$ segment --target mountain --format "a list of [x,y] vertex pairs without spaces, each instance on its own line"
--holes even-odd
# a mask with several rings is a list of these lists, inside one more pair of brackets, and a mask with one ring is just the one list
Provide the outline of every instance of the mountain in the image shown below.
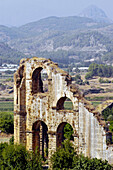
[[[12,49],[14,53],[19,53],[19,56],[33,56],[49,58],[56,62],[61,63],[69,64],[70,63],[78,63],[83,65],[87,61],[93,61],[102,63],[103,62],[113,64],[113,59],[110,61],[110,57],[113,53],[113,24],[104,22],[100,23],[90,18],[77,16],[72,16],[68,17],[51,17],[45,18],[35,22],[29,23],[20,27],[10,27],[0,26],[0,42],[5,44],[2,46],[7,46],[7,50],[4,47],[2,53],[0,48],[1,57],[6,56],[9,54]],[[9,57],[8,61],[18,62],[21,57],[19,57],[15,54],[15,60]],[[8,54],[7,51],[5,56],[5,50],[10,52]]]
[[19,30],[25,33],[28,32],[30,32],[30,34],[34,32],[37,33],[35,32],[39,33],[50,30],[65,31],[67,31],[79,29],[85,29],[90,27],[93,28],[102,27],[102,25],[98,23],[95,23],[92,19],[85,17],[75,16],[71,16],[69,17],[51,17],[45,18],[35,22],[29,23],[20,27]]
[[93,19],[95,21],[103,23],[112,23],[112,22],[107,16],[103,10],[99,8],[94,5],[90,5],[90,6],[84,9],[79,15],[79,16],[83,17],[87,17]]
[[18,50],[13,49],[6,44],[2,42],[0,42],[0,65],[2,65],[2,63],[19,63],[19,60],[24,57],[26,56],[20,52],[16,51]]

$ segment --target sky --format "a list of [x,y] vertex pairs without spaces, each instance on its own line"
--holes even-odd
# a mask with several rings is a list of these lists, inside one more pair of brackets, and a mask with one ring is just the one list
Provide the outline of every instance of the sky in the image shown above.
[[0,25],[11,26],[18,26],[16,27],[23,25],[27,23],[32,22],[51,16],[56,16],[60,17],[69,16],[75,16],[81,12],[82,10],[90,5],[95,5],[103,10],[109,18],[113,20],[113,0],[0,0]]

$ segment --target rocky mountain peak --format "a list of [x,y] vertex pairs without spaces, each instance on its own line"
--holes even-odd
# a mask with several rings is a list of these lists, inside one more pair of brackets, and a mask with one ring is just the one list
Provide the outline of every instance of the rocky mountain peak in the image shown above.
[[83,17],[87,17],[92,19],[98,22],[101,22],[110,23],[111,21],[107,16],[105,12],[101,9],[94,5],[91,5],[89,6],[82,11],[79,15],[79,16]]

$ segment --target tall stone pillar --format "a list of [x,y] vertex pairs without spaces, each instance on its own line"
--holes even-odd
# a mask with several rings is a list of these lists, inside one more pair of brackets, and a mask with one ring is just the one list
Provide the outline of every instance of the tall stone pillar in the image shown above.
[[48,137],[49,141],[48,146],[48,163],[50,168],[51,168],[51,164],[50,159],[52,155],[56,150],[56,133],[54,132],[48,132]]

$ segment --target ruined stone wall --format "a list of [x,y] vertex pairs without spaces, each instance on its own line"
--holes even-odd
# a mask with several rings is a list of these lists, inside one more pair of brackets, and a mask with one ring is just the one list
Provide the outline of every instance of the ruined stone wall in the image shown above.
[[[48,141],[46,141],[49,152],[49,157],[51,156],[52,152],[56,150],[56,146],[58,146],[61,136],[61,132],[66,122],[72,126],[74,133],[74,143],[78,149],[79,153],[83,152],[85,156],[95,157],[99,158],[106,159],[111,163],[113,163],[113,157],[111,158],[113,154],[113,147],[106,144],[106,136],[108,129],[105,123],[102,119],[98,112],[95,112],[94,108],[84,99],[79,90],[75,85],[71,84],[71,77],[64,71],[59,68],[56,64],[51,61],[47,59],[35,57],[31,59],[21,60],[20,66],[14,76],[14,137],[15,143],[23,143],[28,150],[33,150],[34,146],[32,145],[39,145],[39,149],[42,153],[46,138],[48,137]],[[43,93],[43,87],[43,83],[41,79],[40,73],[44,68],[47,72],[48,78],[48,91]],[[73,110],[64,110],[63,105],[64,101],[67,97],[72,101],[73,105]],[[43,130],[46,126],[47,133]],[[35,135],[36,133],[37,137]]]

